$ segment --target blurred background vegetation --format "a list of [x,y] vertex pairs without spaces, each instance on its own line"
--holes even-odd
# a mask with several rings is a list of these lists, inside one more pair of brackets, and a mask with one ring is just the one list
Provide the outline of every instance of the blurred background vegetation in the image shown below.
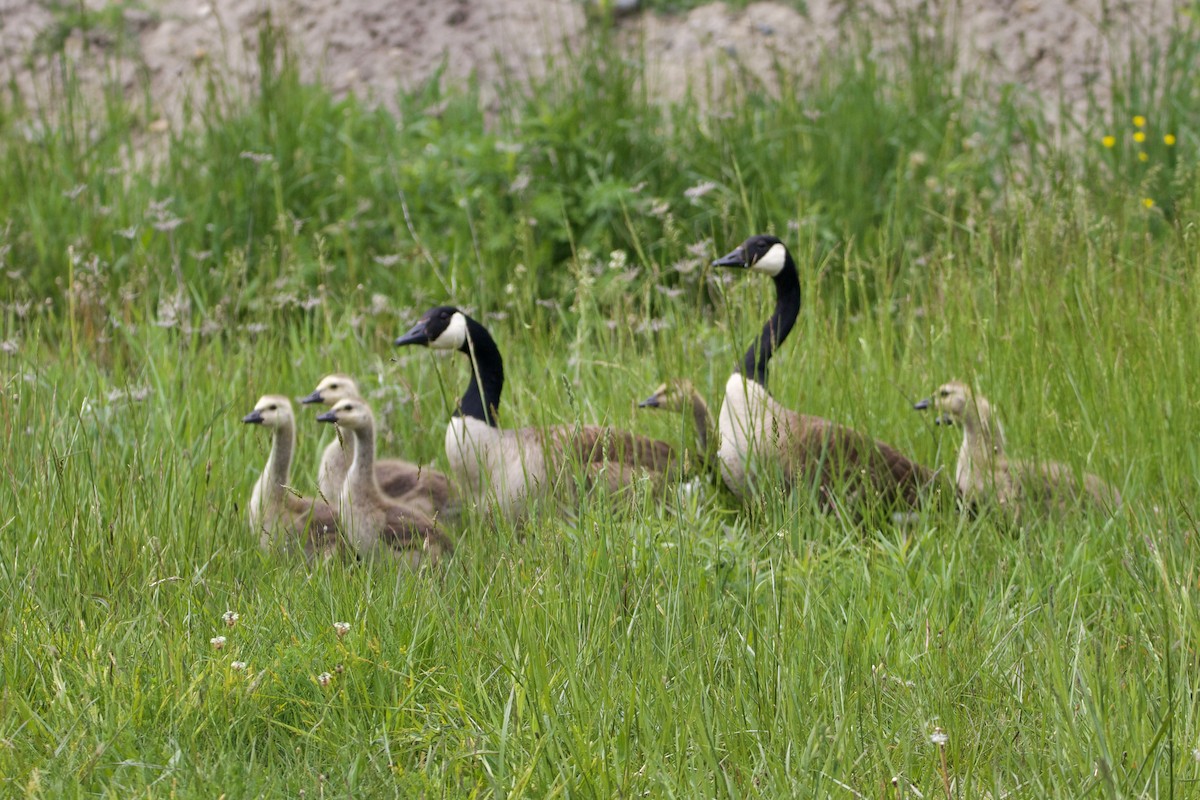
[[68,70],[60,83],[61,103],[29,102],[13,83],[0,96],[0,257],[8,277],[2,295],[9,303],[121,302],[130,318],[154,314],[165,295],[204,318],[237,319],[250,307],[292,305],[302,314],[310,298],[367,289],[415,306],[446,295],[470,296],[480,307],[499,307],[515,292],[538,300],[570,297],[575,256],[624,250],[635,272],[625,289],[651,284],[702,295],[707,260],[753,231],[774,229],[821,269],[825,286],[854,302],[878,300],[880,287],[921,285],[931,263],[969,239],[985,238],[1002,262],[1020,260],[1013,227],[1034,208],[1054,215],[1066,206],[1118,256],[1163,263],[1165,250],[1184,246],[1195,209],[1197,84],[1189,68],[1197,45],[1184,31],[1116,78],[1113,96],[1095,99],[1089,120],[1049,129],[1039,99],[956,76],[950,48],[914,34],[906,55],[887,66],[872,63],[868,35],[858,51],[829,53],[818,76],[778,75],[779,92],[741,78],[734,98],[715,103],[693,99],[668,106],[645,95],[638,59],[611,45],[611,30],[597,24],[585,43],[533,82],[511,80],[492,107],[482,107],[477,87],[443,88],[439,79],[397,98],[398,116],[301,81],[294,53],[269,24],[260,32],[260,83],[254,97],[234,100],[214,78],[166,134],[151,132],[150,101],[132,102],[114,85],[99,108],[80,101]]

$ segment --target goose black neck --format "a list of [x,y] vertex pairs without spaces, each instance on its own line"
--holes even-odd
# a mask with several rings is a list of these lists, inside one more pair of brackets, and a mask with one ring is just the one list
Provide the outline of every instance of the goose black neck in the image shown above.
[[485,326],[467,316],[467,339],[460,349],[470,357],[472,365],[470,382],[455,414],[480,420],[493,427],[498,426],[498,412],[504,380],[503,361],[498,347]]
[[781,345],[792,330],[798,317],[801,305],[801,290],[796,267],[789,252],[786,256],[783,269],[773,278],[776,290],[776,305],[773,313],[764,325],[759,338],[746,352],[741,368],[742,373],[766,388],[768,363],[775,349]]

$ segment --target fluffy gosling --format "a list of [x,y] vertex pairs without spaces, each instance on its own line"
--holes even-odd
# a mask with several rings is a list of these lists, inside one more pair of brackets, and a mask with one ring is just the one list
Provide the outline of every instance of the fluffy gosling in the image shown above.
[[346,398],[337,402],[331,410],[318,416],[317,421],[334,423],[351,433],[355,439],[354,457],[341,490],[339,507],[342,525],[350,542],[362,557],[368,558],[377,554],[392,556],[408,563],[415,568],[424,563],[434,564],[453,552],[453,544],[431,518],[383,494],[377,479],[375,467],[375,420],[370,408],[361,398]]
[[1093,474],[1085,473],[1081,479],[1067,466],[1060,463],[1010,460],[1006,455],[1003,431],[986,398],[975,393],[963,382],[953,381],[940,386],[934,396],[914,404],[916,410],[935,409],[938,413],[937,424],[961,424],[964,434],[957,460],[955,476],[958,488],[964,500],[970,504],[993,502],[1016,517],[1024,511],[1063,512],[1085,503],[1111,512],[1120,507],[1122,500],[1117,490]]
[[303,498],[289,486],[290,469],[295,445],[295,420],[291,402],[284,396],[266,395],[259,400],[252,411],[243,418],[242,423],[260,425],[272,431],[273,437],[271,450],[264,470],[254,486],[249,505],[249,518],[251,530],[259,535],[260,546],[265,549],[277,546],[285,550],[301,548],[307,558],[332,556],[337,550],[339,541],[338,519],[334,509],[327,503],[317,499]]
[[[455,494],[446,475],[429,467],[398,459],[382,459],[376,461],[375,469],[379,486],[384,495],[396,499],[409,508],[420,512],[432,518],[443,518],[457,515],[458,505]],[[340,427],[335,427],[336,435],[324,451],[318,471],[318,486],[323,497],[332,504],[337,502],[355,453],[355,437],[343,435]],[[353,379],[343,374],[332,374],[323,378],[313,392],[300,401],[305,404],[323,404],[331,408],[341,399],[361,397],[361,392]]]

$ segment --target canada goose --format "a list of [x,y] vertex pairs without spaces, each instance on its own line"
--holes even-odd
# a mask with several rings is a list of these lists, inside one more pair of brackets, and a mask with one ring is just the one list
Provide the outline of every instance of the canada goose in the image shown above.
[[470,382],[447,427],[445,444],[448,460],[461,485],[481,504],[495,503],[503,513],[519,517],[534,499],[552,491],[571,463],[585,466],[587,486],[603,485],[614,491],[628,485],[646,472],[659,483],[676,478],[681,468],[670,445],[610,427],[587,425],[561,425],[544,428],[505,429],[498,426],[498,413],[504,382],[503,359],[493,338],[483,325],[452,306],[442,306],[428,310],[408,332],[395,340],[395,345],[423,345],[439,351],[459,351],[469,356],[473,367]]
[[770,276],[775,283],[776,301],[774,312],[764,325],[760,337],[748,349],[741,365],[728,379],[718,421],[720,470],[728,487],[742,499],[753,493],[755,473],[778,469],[787,487],[807,484],[816,487],[823,508],[830,511],[842,504],[857,506],[874,503],[912,507],[920,503],[923,492],[935,479],[935,473],[916,463],[888,445],[823,418],[801,415],[784,407],[771,397],[766,388],[769,359],[793,329],[801,307],[800,283],[793,258],[781,240],[771,235],[756,235],[725,256],[713,262],[714,266],[748,269]]
[[916,410],[934,409],[939,413],[934,422],[941,424],[962,424],[964,435],[957,459],[955,479],[963,499],[972,504],[993,499],[1000,506],[1018,515],[1027,504],[1045,511],[1064,511],[1084,501],[1106,510],[1116,510],[1121,503],[1120,493],[1096,476],[1085,472],[1081,482],[1069,466],[1054,462],[1028,462],[1010,460],[1005,455],[1005,442],[1002,428],[985,397],[974,394],[968,385],[954,381],[941,385],[934,396],[914,404]]
[[339,505],[342,524],[350,542],[361,556],[368,557],[376,553],[384,553],[405,559],[416,568],[423,561],[434,563],[453,552],[453,544],[429,517],[384,495],[378,484],[375,467],[375,438],[374,417],[368,405],[360,397],[339,400],[331,410],[318,416],[317,421],[334,423],[351,433],[355,439],[354,458],[342,487]]
[[[442,473],[431,468],[398,459],[386,459],[375,462],[376,476],[382,492],[411,508],[431,517],[454,514],[456,504],[448,478]],[[318,486],[323,497],[329,502],[336,502],[340,495],[345,478],[354,457],[354,436],[341,436],[341,430],[336,428],[335,436],[323,453],[318,472]],[[333,373],[323,378],[313,392],[300,401],[305,404],[319,403],[332,407],[342,399],[361,396],[358,386],[349,376]]]
[[717,438],[714,422],[711,417],[707,404],[699,392],[689,380],[682,378],[674,378],[663,383],[648,397],[639,403],[640,408],[658,409],[682,413],[690,418],[695,439],[695,458],[702,471],[714,474],[720,481],[720,473],[716,450]]
[[339,541],[337,515],[329,504],[320,500],[300,497],[289,486],[290,469],[295,443],[295,419],[290,401],[283,396],[267,395],[259,399],[252,412],[243,417],[243,423],[260,425],[273,431],[273,442],[266,466],[255,485],[249,505],[250,530],[259,534],[260,546],[265,549],[277,545],[289,550],[300,544],[307,558],[334,555]]

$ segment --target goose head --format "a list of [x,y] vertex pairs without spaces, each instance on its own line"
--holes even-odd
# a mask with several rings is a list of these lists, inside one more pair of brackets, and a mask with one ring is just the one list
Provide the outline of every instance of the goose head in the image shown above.
[[396,339],[393,343],[398,346],[411,345],[423,345],[435,350],[449,351],[460,350],[467,353],[468,341],[468,327],[466,315],[453,306],[438,306],[427,311],[409,331]]
[[370,428],[373,424],[373,415],[366,402],[356,397],[348,397],[336,402],[331,410],[316,416],[319,422],[335,423],[342,428],[354,431]]
[[280,395],[265,395],[259,399],[253,410],[241,420],[246,424],[258,424],[270,429],[277,429],[294,423],[294,417],[291,403],[288,398]]
[[970,408],[974,407],[974,400],[972,390],[964,383],[957,381],[951,381],[940,386],[933,396],[922,400],[913,405],[915,410],[926,410],[931,408],[939,413],[934,423],[949,425],[962,423]]
[[734,250],[726,255],[712,262],[713,266],[749,269],[775,277],[783,271],[789,260],[788,250],[780,239],[771,235],[756,235],[749,238]]
[[694,391],[693,385],[689,380],[682,378],[674,378],[663,383],[648,397],[639,403],[639,408],[651,408],[672,411],[682,411],[691,409],[691,401]]
[[313,392],[300,401],[304,404],[323,404],[329,406],[333,406],[340,400],[351,397],[360,397],[360,390],[353,379],[343,374],[332,374],[323,378]]

